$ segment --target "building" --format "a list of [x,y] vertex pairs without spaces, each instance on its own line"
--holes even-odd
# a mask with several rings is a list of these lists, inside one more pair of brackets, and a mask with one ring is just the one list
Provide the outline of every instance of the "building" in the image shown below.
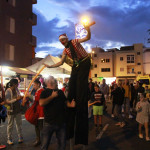
[[144,75],[150,75],[150,48],[146,48],[145,50],[144,48],[143,57],[143,61],[144,71]]
[[32,4],[36,4],[38,0],[0,0],[0,65],[10,66],[17,67],[26,67],[32,64],[32,58],[34,58],[35,52],[34,53],[34,49],[36,46],[36,37],[32,35],[32,26],[37,24],[37,17],[32,11]]
[[142,75],[144,74],[143,65],[143,44],[135,44],[132,46],[128,46],[122,47],[121,46],[120,51],[116,51],[115,54],[114,65],[115,63],[115,71],[114,75],[116,76],[118,80],[123,80],[121,79],[127,78],[131,80],[135,80],[138,75]]
[[91,74],[92,78],[95,77],[93,78],[102,77],[113,77],[114,75],[113,57],[113,52],[111,51],[104,51],[104,49],[96,47],[97,48],[92,48],[92,51],[95,53],[92,53],[92,69]]
[[134,44],[133,46],[129,46],[121,47],[120,50],[116,49],[116,48],[105,51],[102,49],[97,47],[92,49],[92,51],[95,53],[92,53],[92,57],[93,67],[91,71],[91,76],[94,80],[98,80],[97,81],[103,77],[107,78],[111,78],[116,77],[116,80],[123,80],[126,78],[133,80],[135,79],[137,75],[142,75],[144,74],[143,65],[143,44]]

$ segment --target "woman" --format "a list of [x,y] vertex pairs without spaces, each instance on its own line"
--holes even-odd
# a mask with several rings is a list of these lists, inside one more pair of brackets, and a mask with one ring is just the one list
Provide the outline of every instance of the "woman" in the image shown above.
[[21,104],[20,100],[24,97],[20,96],[20,94],[18,90],[17,91],[18,84],[18,80],[16,79],[11,79],[8,85],[8,88],[6,89],[5,96],[6,102],[8,105],[7,109],[8,113],[8,117],[7,134],[7,139],[8,137],[7,143],[10,145],[14,144],[13,143],[12,139],[12,135],[14,123],[15,120],[17,132],[18,136],[19,140],[18,138],[18,143],[22,143],[23,141],[22,130],[22,126],[21,109]]

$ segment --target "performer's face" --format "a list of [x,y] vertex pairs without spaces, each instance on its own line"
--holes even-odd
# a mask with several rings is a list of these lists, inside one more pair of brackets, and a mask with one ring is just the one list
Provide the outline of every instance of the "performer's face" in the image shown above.
[[65,46],[67,46],[68,40],[68,38],[63,38],[61,39],[60,40],[61,44]]

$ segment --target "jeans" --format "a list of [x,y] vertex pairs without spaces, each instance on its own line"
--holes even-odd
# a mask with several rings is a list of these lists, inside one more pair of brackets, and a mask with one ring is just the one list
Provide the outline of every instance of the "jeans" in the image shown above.
[[124,110],[125,114],[130,115],[130,99],[127,97],[125,97],[124,102]]
[[124,122],[124,117],[123,119],[121,111],[122,109],[122,105],[120,105],[116,104],[116,114],[118,118],[119,122]]
[[23,137],[22,136],[22,120],[20,112],[19,114],[13,115],[8,115],[8,117],[6,118],[8,118],[7,133],[7,137],[9,140],[12,139],[12,135],[14,123],[15,120],[17,132],[19,138]]
[[112,105],[112,114],[114,114],[114,110],[116,105],[114,102]]
[[58,142],[58,145],[57,150],[65,150],[66,144],[66,125],[64,124],[60,126],[54,124],[54,125],[47,123],[44,122],[42,133],[42,137],[41,142],[42,140],[41,146],[41,150],[48,150],[49,145],[51,140],[51,138],[54,132],[56,133],[56,137]]

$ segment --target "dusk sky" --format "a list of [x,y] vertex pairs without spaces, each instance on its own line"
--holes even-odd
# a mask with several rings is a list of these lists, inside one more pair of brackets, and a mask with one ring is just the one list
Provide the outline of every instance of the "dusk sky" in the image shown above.
[[44,57],[49,54],[56,56],[60,55],[62,52],[64,47],[61,44],[58,39],[59,35],[66,32],[70,40],[75,38],[75,24],[80,22],[82,16],[89,16],[91,20],[97,23],[91,27],[91,40],[87,41],[83,45],[87,51],[91,48],[97,46],[105,49],[114,48],[119,48],[122,46],[127,46],[132,45],[135,43],[143,43],[145,46],[150,47],[150,42],[148,45],[147,42],[148,34],[147,30],[150,29],[150,0],[37,0],[37,4],[33,5],[33,11],[37,16],[37,25],[33,27],[33,35],[37,36],[37,40],[36,57]]

